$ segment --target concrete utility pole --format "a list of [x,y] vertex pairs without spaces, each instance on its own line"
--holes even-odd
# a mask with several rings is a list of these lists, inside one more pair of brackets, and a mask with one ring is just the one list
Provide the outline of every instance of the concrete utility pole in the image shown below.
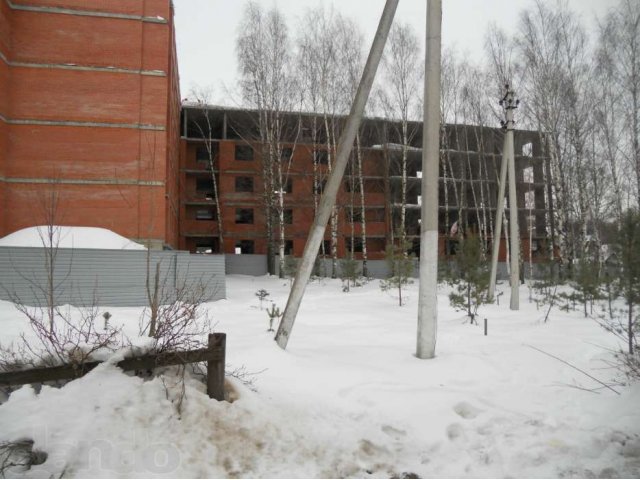
[[423,116],[422,186],[420,266],[417,342],[416,356],[421,359],[429,359],[435,356],[437,325],[437,282],[438,250],[438,217],[439,201],[438,192],[439,170],[440,104],[441,53],[442,0],[427,0],[427,18],[425,60],[424,109]]
[[337,148],[336,162],[327,182],[326,188],[320,200],[319,207],[305,246],[302,260],[297,272],[275,339],[280,347],[285,349],[311,273],[320,246],[323,239],[327,223],[331,214],[355,138],[360,125],[375,76],[393,20],[399,0],[387,0],[382,14],[351,110]]
[[510,277],[511,291],[510,306],[511,310],[519,310],[519,267],[520,245],[518,218],[514,145],[514,110],[519,106],[519,100],[515,100],[515,94],[508,84],[505,85],[506,93],[499,103],[505,110],[505,120],[501,122],[505,130],[498,197],[492,253],[490,281],[489,286],[489,298],[494,299],[499,249],[501,238],[504,209],[505,192],[508,170],[509,176],[509,210],[510,216],[509,220],[510,226]]
[[508,307],[512,310],[520,310],[520,233],[518,225],[518,197],[516,194],[516,158],[514,150],[513,133],[515,126],[513,119],[513,111],[517,108],[520,101],[515,99],[515,93],[506,85],[507,89],[507,93],[504,98],[503,103],[504,107],[507,112],[507,119],[506,123],[508,144],[507,149],[509,156],[509,222],[511,241],[511,301]]
[[506,119],[505,123],[507,144],[506,147],[508,163],[509,185],[509,216],[511,244],[510,252],[511,264],[511,274],[510,279],[511,287],[510,310],[519,310],[519,295],[520,279],[519,271],[520,243],[516,186],[515,156],[514,149],[514,111],[517,107],[520,101],[515,99],[515,93],[507,83],[505,96],[501,102],[506,111]]
[[507,175],[507,148],[508,144],[507,137],[505,133],[503,145],[502,157],[498,190],[497,207],[494,228],[494,232],[492,250],[491,269],[489,287],[489,299],[493,301],[495,293],[495,289],[497,273],[497,266],[499,253],[499,249],[501,241],[504,207],[505,194]]

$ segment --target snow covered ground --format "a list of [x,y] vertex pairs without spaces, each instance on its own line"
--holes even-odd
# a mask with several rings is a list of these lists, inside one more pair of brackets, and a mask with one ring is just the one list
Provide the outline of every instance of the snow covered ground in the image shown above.
[[[437,358],[419,361],[415,356],[417,283],[409,287],[406,306],[398,307],[396,298],[380,291],[378,280],[344,294],[339,281],[315,281],[309,285],[286,352],[279,349],[268,331],[268,314],[259,308],[255,292],[264,287],[278,307],[284,309],[290,282],[271,277],[228,276],[228,299],[207,305],[217,330],[227,333],[227,366],[253,372],[255,392],[231,378],[237,400],[232,403],[209,400],[200,381],[188,379],[180,414],[177,407],[175,377],[171,371],[151,380],[127,375],[108,363],[60,389],[45,387],[38,393],[28,385],[13,393],[0,408],[0,441],[34,439],[35,448],[49,453],[46,462],[16,476],[39,477],[359,477],[383,478],[413,474],[424,477],[640,477],[640,385],[617,386],[620,395],[605,389],[587,391],[601,386],[581,373],[531,347],[553,354],[609,383],[619,374],[606,365],[618,342],[591,319],[585,319],[580,312],[554,312],[547,324],[522,290],[520,312],[509,311],[507,291],[500,306],[482,307],[480,316],[489,318],[489,335],[484,337],[482,326],[469,325],[462,314],[449,307],[444,286],[440,296]],[[1,340],[6,343],[27,325],[10,303],[0,303]],[[109,307],[113,322],[122,322],[130,335],[136,335],[140,309]]]
[[[146,250],[144,246],[130,240],[108,229],[93,227],[82,227],[60,226],[55,225],[52,232],[53,245],[62,248],[78,248],[132,250]],[[37,226],[22,229],[0,238],[0,246],[35,247],[42,247],[47,244],[48,226]]]

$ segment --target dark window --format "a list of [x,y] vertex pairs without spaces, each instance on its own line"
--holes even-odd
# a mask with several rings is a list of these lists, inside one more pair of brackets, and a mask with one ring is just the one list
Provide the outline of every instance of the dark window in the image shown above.
[[303,127],[301,130],[301,135],[302,141],[309,141],[313,139],[312,131],[311,129],[307,127]]
[[196,181],[196,190],[199,192],[204,192],[213,191],[213,180],[210,178],[197,178]]
[[360,192],[360,184],[358,179],[351,179],[347,178],[344,182],[345,191],[348,192],[352,192],[352,191],[357,193]]
[[381,208],[374,208],[370,209],[365,209],[365,217],[367,222],[375,223],[384,222],[385,220],[385,209]]
[[254,190],[254,186],[253,177],[241,177],[235,177],[235,192],[247,192],[252,193]]
[[210,240],[202,240],[197,242],[195,246],[195,253],[206,254],[215,253],[219,253],[219,238],[213,238]]
[[293,223],[293,210],[291,209],[286,209],[283,211],[284,223],[288,225],[294,224]]
[[196,149],[196,161],[201,162],[207,162],[209,159],[209,154],[207,148],[203,146],[201,146]]
[[287,255],[292,255],[293,253],[293,240],[285,240],[284,245],[284,254]]
[[316,150],[314,153],[315,158],[317,163],[319,164],[323,164],[325,165],[329,163],[328,160],[328,152],[325,150]]
[[314,193],[317,194],[323,194],[321,193],[325,190],[327,181],[326,179],[325,179],[318,182],[317,183],[316,185],[314,182]]
[[196,178],[196,193],[198,197],[203,197],[207,200],[214,200],[214,187],[212,178],[208,178],[202,177],[204,178]]
[[[209,152],[206,145],[202,145],[197,147],[196,152],[196,162],[204,162],[209,163]],[[219,151],[219,145],[216,143],[212,143],[210,147],[211,147],[211,157],[213,161],[217,158]]]
[[286,147],[282,149],[281,154],[281,158],[284,160],[289,160],[292,156],[293,151],[292,148],[288,147]]
[[369,179],[364,181],[364,187],[365,193],[384,193],[384,184],[382,180],[373,179]]
[[253,209],[245,209],[240,208],[236,209],[235,224],[254,224],[254,214]]
[[249,145],[235,145],[235,160],[246,161],[250,161],[254,159],[254,153],[253,148]]
[[323,240],[323,242],[320,248],[319,253],[321,255],[331,255],[331,240]]
[[[353,238],[353,253],[354,252],[362,252],[363,250],[362,238],[360,237]],[[348,236],[345,240],[346,249],[349,253],[350,252],[352,251],[352,238]]]
[[360,223],[362,222],[362,210],[359,208],[354,208],[352,212],[350,208],[349,208],[347,209],[346,210],[346,214],[347,222]]
[[254,252],[254,241],[252,240],[241,240],[235,243],[235,253],[238,254],[253,254]]
[[202,209],[198,209],[196,210],[196,214],[195,216],[196,220],[214,220],[215,216],[214,214],[214,210],[209,208],[204,208]]
[[292,193],[293,191],[293,182],[291,178],[287,178],[284,183],[284,192],[287,193]]

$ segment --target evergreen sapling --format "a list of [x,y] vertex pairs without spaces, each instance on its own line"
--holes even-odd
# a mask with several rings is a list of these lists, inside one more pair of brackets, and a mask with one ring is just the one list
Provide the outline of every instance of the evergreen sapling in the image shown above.
[[346,258],[340,260],[340,277],[343,283],[343,292],[349,292],[351,287],[361,286],[358,280],[361,274],[358,261],[354,259],[352,255],[350,255]]
[[471,323],[477,323],[475,319],[480,306],[489,302],[488,293],[490,274],[488,266],[483,254],[480,239],[476,234],[468,234],[460,243],[460,247],[454,259],[458,276],[451,281],[456,289],[449,295],[450,304],[457,310],[466,311]]
[[263,301],[270,295],[269,292],[264,289],[260,289],[254,294],[258,297],[260,304],[260,310],[264,309],[263,308]]
[[391,244],[387,246],[385,254],[388,267],[390,271],[390,275],[387,279],[380,282],[381,291],[398,290],[398,296],[399,306],[403,306],[403,299],[402,295],[404,287],[409,284],[413,283],[412,276],[414,268],[414,255],[406,253],[410,247],[410,243],[406,241],[399,244]]
[[275,303],[271,303],[271,308],[267,310],[267,313],[269,317],[269,327],[268,332],[274,332],[273,325],[274,320],[281,317],[283,313],[284,312],[281,312],[279,308],[275,306]]

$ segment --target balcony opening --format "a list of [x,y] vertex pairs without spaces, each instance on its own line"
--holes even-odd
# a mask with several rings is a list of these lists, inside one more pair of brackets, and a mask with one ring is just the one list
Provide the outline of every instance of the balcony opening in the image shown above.
[[235,160],[242,161],[252,161],[254,158],[254,151],[252,146],[248,145],[235,145]]
[[215,214],[213,209],[211,208],[202,208],[196,210],[195,217],[196,220],[205,221],[211,221],[215,220]]
[[237,208],[235,216],[235,224],[254,224],[254,213],[253,209]]
[[255,245],[253,240],[241,240],[235,243],[235,254],[254,254],[255,249]]
[[253,177],[241,176],[243,177],[235,177],[235,192],[242,193],[254,193],[254,181]]

